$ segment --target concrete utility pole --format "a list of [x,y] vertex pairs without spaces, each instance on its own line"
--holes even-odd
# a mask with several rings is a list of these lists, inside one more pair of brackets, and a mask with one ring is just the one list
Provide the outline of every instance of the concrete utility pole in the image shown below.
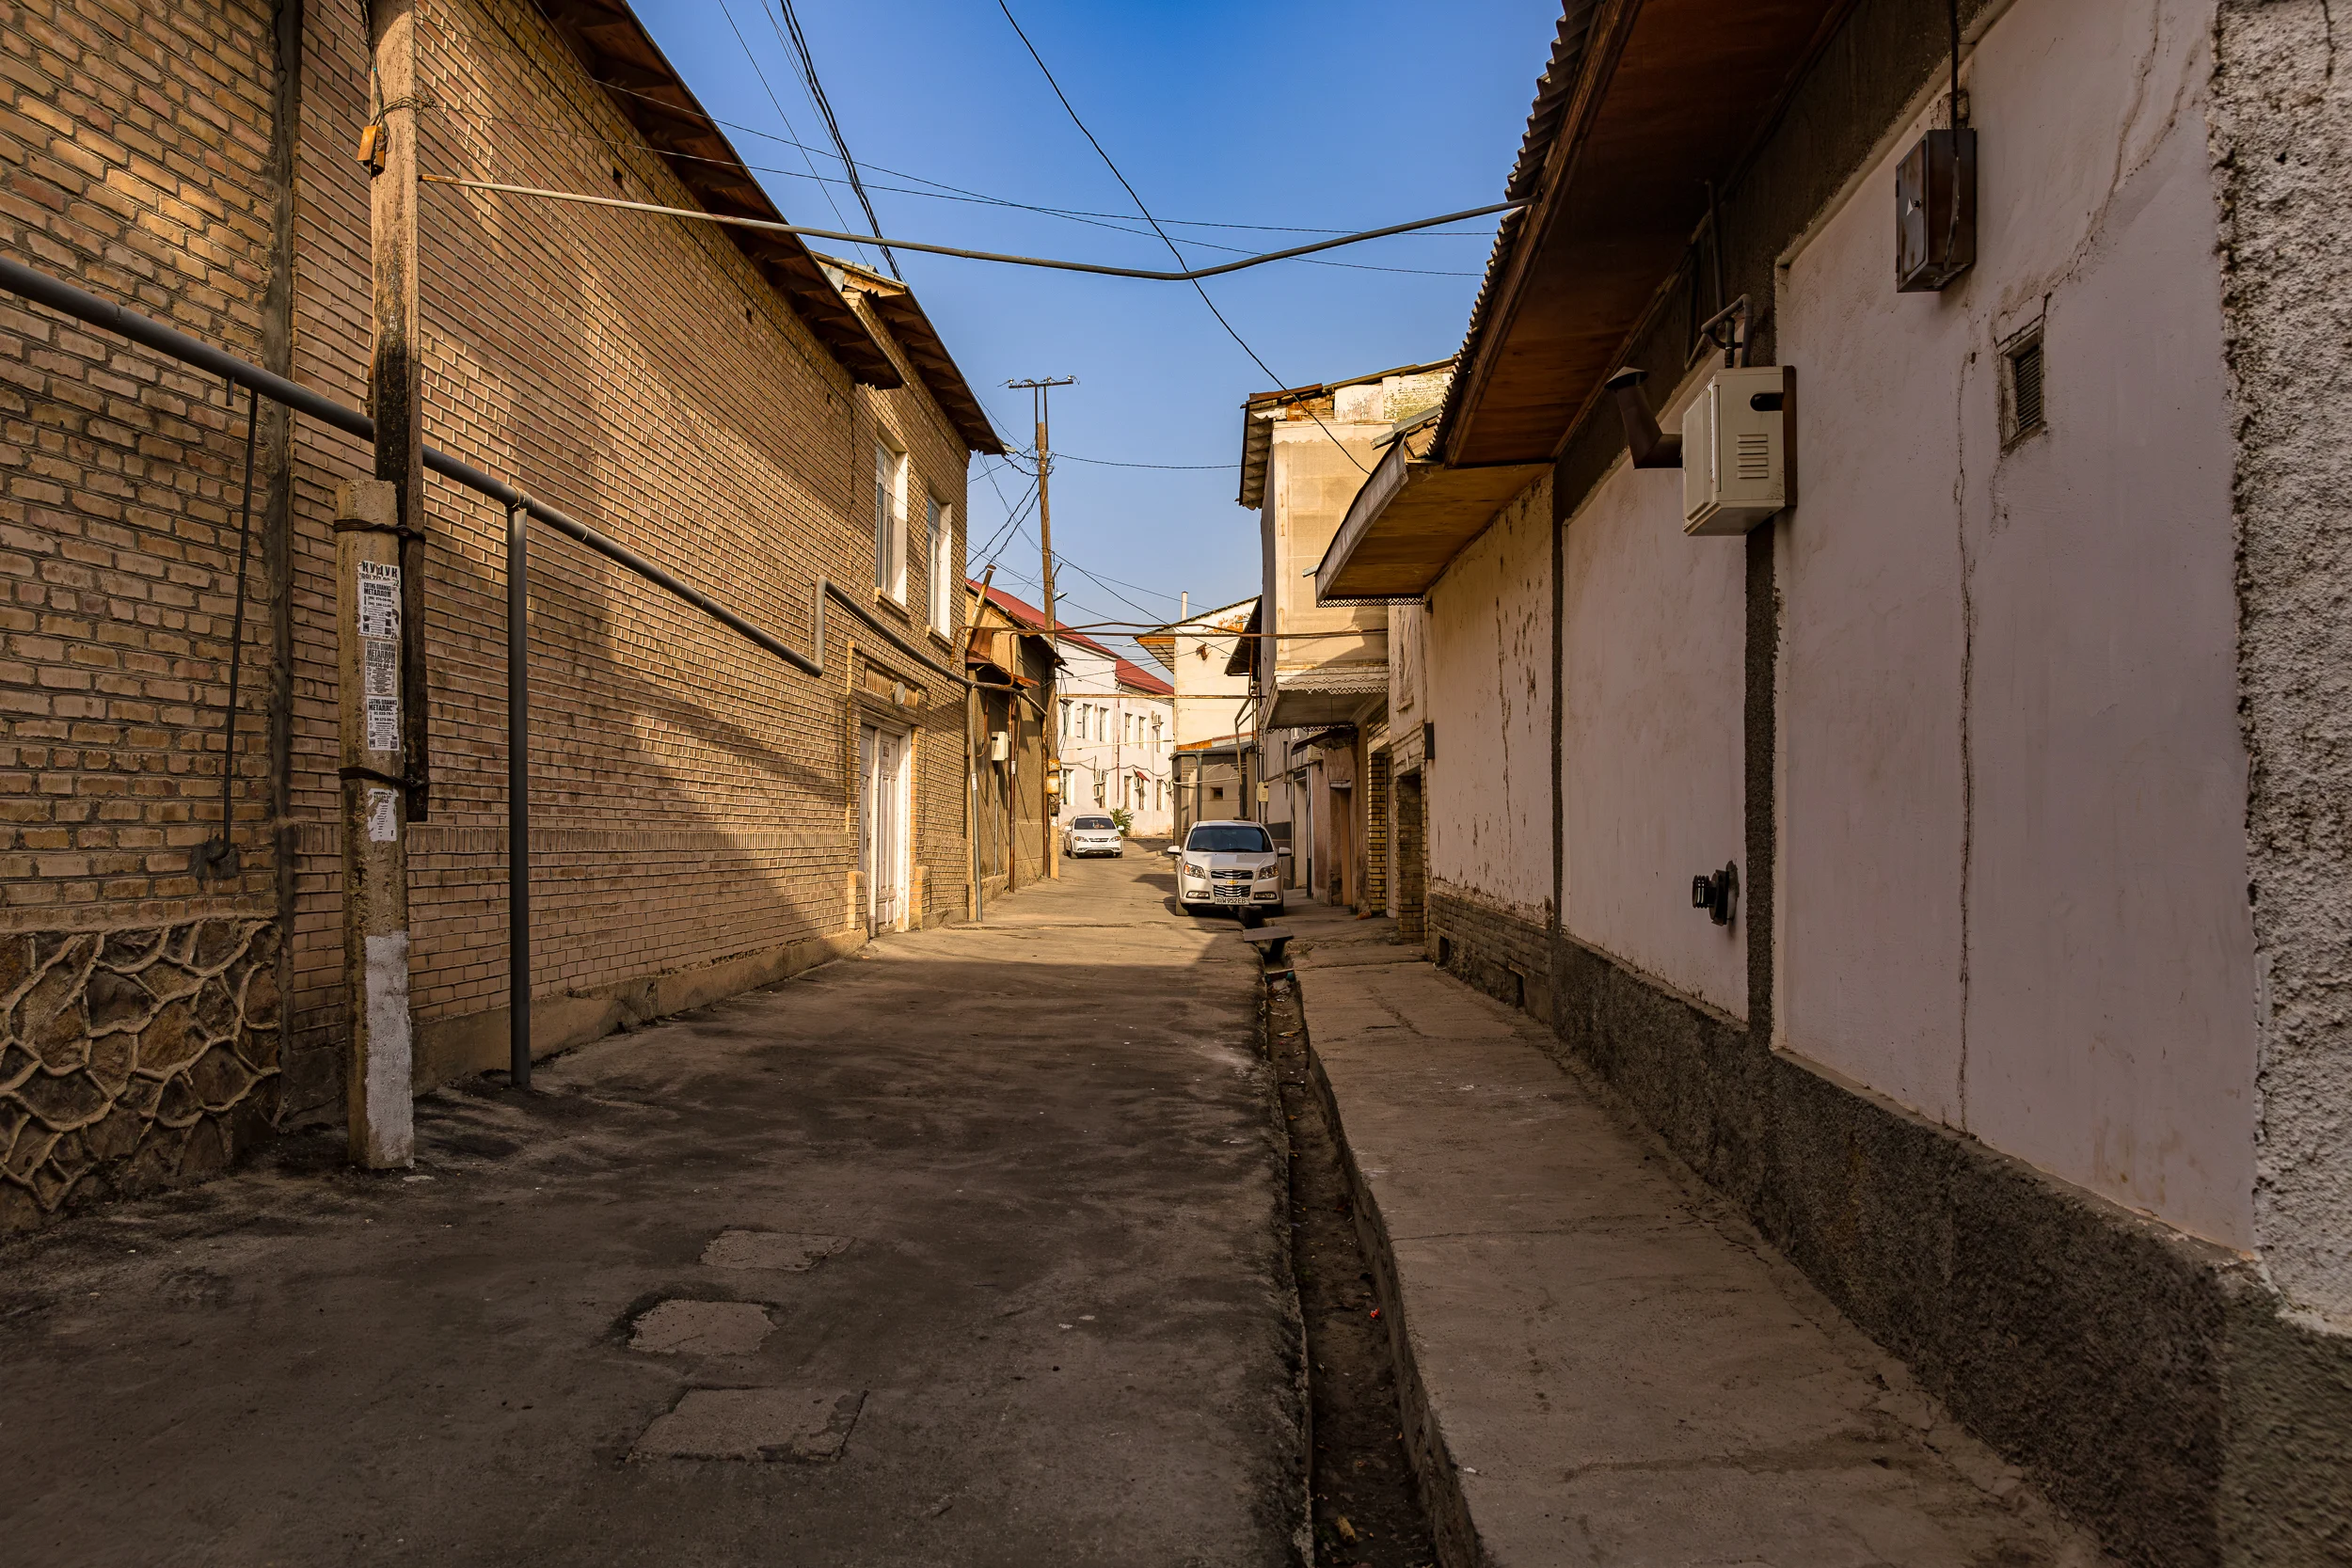
[[[1076,384],[1076,377],[1008,381],[1008,388],[1032,390],[1035,420],[1041,557],[1041,584],[1048,638],[1055,662],[1054,687],[1058,699],[1058,621],[1054,582],[1054,562],[1050,518],[1050,388]],[[1044,833],[1043,860],[1049,878],[1059,879],[1058,841],[1055,832],[1055,807],[1061,798],[1056,788],[1063,784],[1058,750],[1058,701],[1047,710],[1043,725],[1047,763],[1041,789]]]
[[407,1166],[413,1156],[405,773],[399,669],[403,620],[395,486],[379,479],[342,485],[338,495],[336,566],[342,809],[342,879],[346,972],[353,1049],[346,1069],[348,1148],[353,1163],[376,1169]]
[[375,427],[374,479],[343,485],[338,503],[337,576],[342,743],[343,904],[353,1051],[347,1070],[348,1142],[353,1162],[373,1169],[412,1164],[413,1118],[405,830],[423,806],[425,673],[422,653],[421,366],[417,357],[418,284],[414,0],[372,0],[369,24],[374,81],[373,114],[361,150],[372,176],[373,341],[370,391]]
[[373,473],[397,488],[404,640],[400,663],[403,735],[406,764],[405,805],[410,819],[423,821],[428,812],[427,674],[424,652],[421,376],[419,344],[418,148],[418,88],[415,66],[415,0],[372,0],[369,9],[374,84],[375,162],[372,164],[373,346],[370,381],[371,411],[376,426]]

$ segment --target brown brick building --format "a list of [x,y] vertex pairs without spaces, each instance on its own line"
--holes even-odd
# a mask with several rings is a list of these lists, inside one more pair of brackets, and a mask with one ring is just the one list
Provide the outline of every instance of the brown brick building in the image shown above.
[[[812,255],[795,238],[427,185],[421,214],[425,439],[639,550],[825,665],[821,681],[800,673],[625,571],[548,533],[533,538],[531,594],[534,1032],[543,1050],[795,971],[891,927],[950,918],[970,895],[960,642],[966,460],[997,442],[934,330],[902,285]],[[35,1223],[71,1202],[210,1173],[271,1125],[339,1114],[345,1007],[342,968],[332,515],[335,486],[370,471],[362,443],[262,404],[242,618],[242,691],[227,794],[235,864],[205,852],[219,835],[247,425],[244,396],[165,356],[0,295],[0,1231]],[[0,13],[0,249],[353,407],[367,403],[369,178],[351,151],[372,111],[363,8],[355,0],[27,0]],[[774,217],[753,180],[619,0],[436,0],[418,19],[421,167],[430,172]],[[471,492],[428,479],[424,621],[429,661],[430,808],[409,834],[418,1082],[437,1082],[501,1061],[506,1014],[504,516]],[[902,874],[860,879],[860,783],[903,779]],[[919,660],[837,610],[815,649],[814,583],[841,584]]]

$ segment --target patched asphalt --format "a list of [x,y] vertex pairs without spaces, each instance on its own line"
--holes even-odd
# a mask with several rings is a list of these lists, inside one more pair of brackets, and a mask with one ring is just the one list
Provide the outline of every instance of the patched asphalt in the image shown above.
[[992,906],[988,924],[889,937],[846,961],[543,1063],[530,1096],[475,1080],[421,1101],[416,1170],[372,1177],[341,1166],[339,1133],[292,1133],[257,1165],[192,1191],[97,1211],[0,1249],[0,1541],[21,1564],[1282,1564],[1302,1521],[1299,1327],[1285,1252],[1282,1142],[1256,1036],[1256,964],[1230,923],[1178,914],[1161,856],[1134,851]]

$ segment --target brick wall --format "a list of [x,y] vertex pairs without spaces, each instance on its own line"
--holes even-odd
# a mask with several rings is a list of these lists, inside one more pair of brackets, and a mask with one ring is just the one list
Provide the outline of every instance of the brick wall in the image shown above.
[[[274,875],[266,835],[251,832],[240,874],[200,879],[194,851],[218,830],[229,654],[234,616],[244,418],[221,386],[172,363],[0,296],[0,1231],[34,1223],[77,1194],[134,1190],[216,1169],[277,1111],[278,1040]],[[0,10],[0,243],[8,252],[250,359],[263,358],[275,191],[269,169],[274,80],[269,0],[26,0]],[[265,739],[254,716],[245,728],[231,811],[250,830],[268,809]],[[259,615],[246,621],[249,661],[267,646]]]
[[[334,487],[370,467],[358,442],[298,420],[282,477],[291,490],[286,728],[283,928],[262,715],[250,718],[236,800],[243,878],[199,882],[190,852],[215,830],[242,429],[218,388],[164,360],[0,300],[0,406],[7,459],[0,523],[0,930],[28,935],[26,988],[116,972],[59,936],[76,929],[239,932],[244,967],[289,955],[281,1107],[276,988],[215,1024],[205,1044],[239,1050],[271,1116],[339,1115],[343,1041],[331,522]],[[427,186],[421,225],[426,438],[657,559],[799,648],[810,645],[812,581],[821,573],[861,594],[874,583],[870,472],[878,432],[909,452],[916,529],[926,489],[949,506],[961,568],[966,450],[864,301],[857,307],[909,376],[898,390],[858,388],[719,228]],[[596,995],[684,968],[835,942],[856,926],[855,729],[869,665],[906,682],[914,740],[914,882],[927,921],[961,910],[965,878],[961,692],[836,613],[822,682],[801,675],[565,539],[533,534],[531,612],[535,998]],[[272,247],[273,0],[33,0],[0,13],[0,215],[10,251],[249,359],[262,359]],[[433,794],[410,841],[415,1013],[425,1035],[505,1008],[504,517],[479,497],[428,478],[425,583]],[[424,170],[694,205],[526,0],[447,0],[420,13]],[[339,401],[363,406],[368,349],[368,182],[350,152],[369,110],[360,7],[306,7],[292,247],[292,375]],[[14,1223],[72,1198],[74,1181],[34,1178],[6,1158]],[[901,637],[946,656],[927,630],[926,574],[911,569]],[[248,623],[249,711],[268,699],[262,630]],[[87,1044],[41,1058],[43,1078],[70,1075]],[[43,1013],[48,1036],[73,1032],[72,1008]],[[0,1096],[20,1067],[0,1055]]]
[[1551,938],[1546,930],[1458,888],[1431,878],[1425,889],[1425,923],[1433,958],[1458,978],[1548,1022],[1551,1022],[1552,971]]

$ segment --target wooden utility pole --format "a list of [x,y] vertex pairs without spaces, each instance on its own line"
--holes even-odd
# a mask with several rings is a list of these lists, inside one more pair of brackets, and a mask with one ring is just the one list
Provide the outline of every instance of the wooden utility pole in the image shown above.
[[422,806],[424,674],[422,654],[421,368],[415,351],[418,319],[414,0],[372,0],[369,21],[374,84],[372,117],[360,150],[372,176],[373,338],[370,398],[375,427],[374,479],[343,485],[336,512],[345,959],[353,1046],[346,1081],[349,1157],[369,1168],[402,1167],[413,1163],[413,1117],[405,829]]
[[1054,387],[1076,385],[1076,377],[1008,381],[1009,388],[1032,389],[1036,437],[1043,605],[1048,639],[1054,660],[1053,682],[1057,700],[1048,705],[1042,721],[1045,777],[1041,781],[1044,840],[1041,858],[1049,878],[1059,879],[1058,841],[1054,827],[1063,782],[1058,752],[1059,703],[1058,673],[1060,666],[1050,515],[1050,391]]

